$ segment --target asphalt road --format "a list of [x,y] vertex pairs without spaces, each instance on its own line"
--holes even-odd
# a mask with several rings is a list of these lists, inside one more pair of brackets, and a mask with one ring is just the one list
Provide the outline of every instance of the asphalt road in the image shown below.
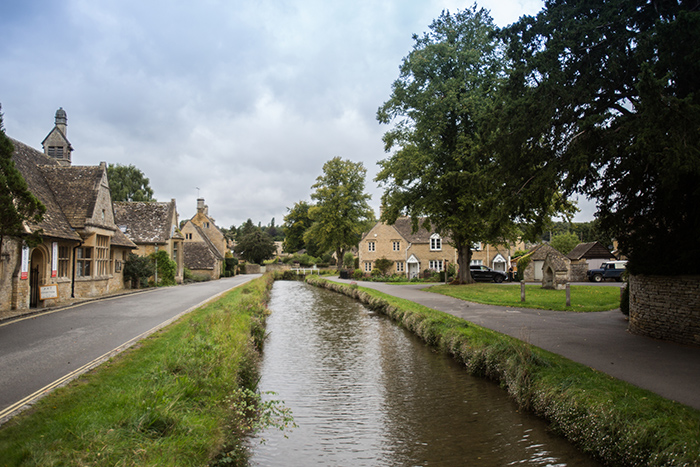
[[54,311],[0,324],[0,423],[14,412],[55,387],[93,367],[181,315],[190,311],[214,296],[251,280],[260,275],[244,275],[219,280],[153,290],[85,303]]

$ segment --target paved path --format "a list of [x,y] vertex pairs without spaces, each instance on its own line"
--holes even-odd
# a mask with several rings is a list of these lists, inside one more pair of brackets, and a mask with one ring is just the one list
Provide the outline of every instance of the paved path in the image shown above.
[[259,276],[259,274],[241,276],[175,287],[167,287],[93,301],[26,317],[13,321],[0,323],[0,423],[47,392],[103,362],[108,358],[215,296]]
[[[429,285],[393,285],[380,283],[362,282],[361,286],[378,290],[387,294],[412,301],[453,315],[479,325],[517,338],[658,394],[664,397],[687,405],[700,410],[700,348],[666,342],[632,334],[627,331],[627,321],[619,310],[605,312],[575,313],[482,305],[422,290]],[[338,282],[351,282],[334,278]]]

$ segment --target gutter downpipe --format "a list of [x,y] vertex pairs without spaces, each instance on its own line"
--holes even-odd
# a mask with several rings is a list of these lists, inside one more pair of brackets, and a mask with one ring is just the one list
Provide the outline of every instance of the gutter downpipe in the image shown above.
[[84,243],[82,239],[81,239],[77,245],[73,247],[73,263],[71,283],[71,298],[75,298],[75,282],[77,262],[76,252],[77,248],[81,247]]

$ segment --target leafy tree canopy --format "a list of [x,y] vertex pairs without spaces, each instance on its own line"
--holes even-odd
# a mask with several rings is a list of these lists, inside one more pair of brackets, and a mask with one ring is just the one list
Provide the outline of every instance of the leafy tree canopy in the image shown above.
[[345,251],[358,244],[362,232],[366,229],[367,222],[374,222],[374,214],[367,201],[372,197],[364,192],[366,171],[362,163],[356,163],[336,157],[324,164],[323,173],[312,187],[315,191],[310,197],[317,203],[309,208],[309,217],[313,223],[303,236],[306,242],[312,240],[318,243],[322,251],[333,251],[339,260],[337,263],[339,270],[342,266],[342,260]]
[[[620,251],[629,257],[629,269],[635,273],[657,273],[658,252],[662,251],[670,272],[700,273],[700,245],[693,241],[700,230],[700,184],[700,79],[700,5],[698,1],[613,0],[593,3],[570,0],[550,0],[536,17],[524,17],[503,32],[508,44],[508,57],[514,68],[507,86],[502,108],[498,109],[499,152],[504,155],[503,166],[520,181],[542,186],[562,182],[565,193],[581,192],[597,200],[600,227],[618,238]],[[681,244],[687,248],[669,248]]]
[[25,228],[25,223],[32,223],[36,224],[42,221],[46,208],[29,190],[26,182],[22,175],[16,167],[12,158],[14,147],[10,139],[6,136],[3,123],[3,115],[0,108],[0,251],[5,237],[22,237],[26,243],[32,246],[41,242],[41,229],[32,229],[32,233],[28,234]]
[[111,196],[113,201],[156,201],[153,197],[153,190],[149,185],[149,181],[140,169],[132,165],[125,166],[120,164],[109,164],[107,170]]
[[575,233],[569,232],[567,233],[563,233],[553,236],[550,243],[551,246],[564,255],[566,255],[572,251],[580,242],[578,237]]
[[277,250],[272,239],[269,235],[256,228],[243,236],[237,243],[237,250],[240,251],[241,257],[246,261],[257,264],[262,264],[267,259],[271,258]]
[[382,200],[384,206],[383,219],[391,224],[399,215],[408,214],[413,218],[416,229],[418,217],[425,216],[425,227],[449,235],[458,253],[459,281],[466,284],[473,281],[469,272],[471,245],[477,242],[502,243],[521,234],[516,222],[538,220],[539,224],[569,203],[558,195],[556,184],[504,196],[503,185],[506,179],[488,144],[492,136],[489,119],[493,111],[496,93],[506,74],[501,42],[495,36],[496,29],[487,11],[475,7],[453,14],[445,12],[430,25],[430,32],[420,36],[414,35],[415,45],[400,67],[400,77],[394,82],[391,98],[378,109],[377,118],[382,123],[394,123],[394,127],[384,134],[385,150],[398,149],[392,156],[380,162],[381,169],[376,179],[386,188]]
[[308,213],[310,206],[306,201],[299,201],[292,206],[292,208],[288,208],[288,212],[284,219],[284,225],[286,232],[283,249],[286,253],[294,253],[306,248],[306,243],[304,239],[304,235],[312,223]]

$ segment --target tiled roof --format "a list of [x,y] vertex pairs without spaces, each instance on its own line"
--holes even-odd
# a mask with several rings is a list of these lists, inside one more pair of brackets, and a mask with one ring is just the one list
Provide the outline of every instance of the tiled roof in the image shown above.
[[152,243],[164,243],[178,232],[170,222],[174,217],[175,206],[173,201],[169,202],[113,202],[115,221],[118,226],[126,226],[126,235],[137,244]]
[[139,247],[133,242],[124,234],[118,229],[117,229],[111,239],[111,244],[114,246],[120,246],[135,249]]
[[[403,216],[398,218],[397,218],[393,226],[404,239],[413,244],[428,243],[430,242],[430,238],[435,232],[435,230],[428,231],[424,226],[425,218],[418,218],[418,230],[413,233],[413,223],[411,218],[407,216]],[[447,242],[451,241],[448,235],[441,235],[443,241]]]
[[72,240],[81,240],[80,236],[72,228],[44,175],[44,169],[58,167],[57,161],[15,139],[11,139],[15,149],[13,159],[17,168],[22,174],[28,185],[29,190],[46,206],[46,212],[43,217],[43,221],[37,225],[31,225],[32,230],[42,228],[44,236]]
[[546,243],[542,243],[533,249],[531,259],[534,261],[544,261],[550,252],[555,252],[560,255],[562,255],[550,245]]
[[193,270],[209,269],[213,270],[216,264],[216,257],[210,247],[204,242],[185,242],[183,250],[184,264],[188,269]]
[[193,225],[199,234],[204,240],[208,247],[212,250],[212,254],[219,259],[223,259],[224,257],[219,251],[203,229],[194,223]]
[[589,243],[579,243],[567,256],[568,258],[574,260],[580,260],[581,258],[594,259],[610,259],[614,255],[599,242],[591,242]]
[[86,219],[91,219],[97,197],[98,190],[103,174],[103,169],[98,166],[73,166],[69,167],[49,166],[42,166],[41,171],[55,195],[58,203],[73,228],[80,229],[84,227]]

